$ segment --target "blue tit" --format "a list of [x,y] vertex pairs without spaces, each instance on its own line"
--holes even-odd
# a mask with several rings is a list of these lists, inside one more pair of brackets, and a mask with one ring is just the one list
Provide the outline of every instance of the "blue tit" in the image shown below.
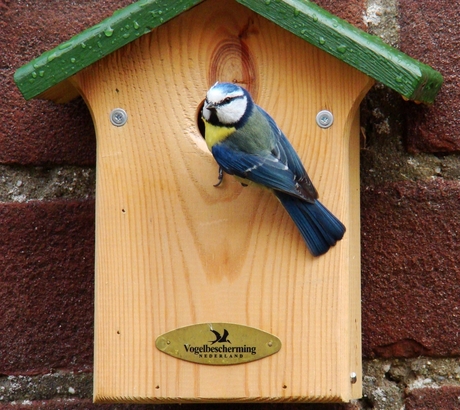
[[219,166],[219,185],[222,181],[223,171],[238,178],[245,186],[249,181],[272,190],[297,226],[311,253],[315,256],[323,255],[342,238],[345,232],[345,226],[327,209],[318,200],[318,194],[305,170],[299,157],[283,133],[272,118],[262,108],[255,104],[247,90],[235,84],[229,83],[217,83],[208,90],[202,109],[202,117],[205,127],[205,139],[208,147]]

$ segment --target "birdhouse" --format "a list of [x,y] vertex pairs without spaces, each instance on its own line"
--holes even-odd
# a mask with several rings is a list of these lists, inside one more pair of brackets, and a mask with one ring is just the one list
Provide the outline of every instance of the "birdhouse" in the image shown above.
[[[361,396],[359,134],[359,103],[376,80],[385,84],[409,99],[431,103],[443,81],[439,73],[321,9],[313,3],[299,0],[180,0],[140,0],[18,69],[14,78],[25,98],[46,98],[62,104],[80,95],[91,110],[97,138],[94,402],[262,402],[345,402]],[[270,192],[253,186],[245,187],[228,174],[217,188],[218,166],[202,138],[201,109],[208,88],[217,81],[234,82],[248,89],[257,104],[272,116],[296,149],[322,201],[347,227],[343,239],[322,256],[312,257],[290,217]]]

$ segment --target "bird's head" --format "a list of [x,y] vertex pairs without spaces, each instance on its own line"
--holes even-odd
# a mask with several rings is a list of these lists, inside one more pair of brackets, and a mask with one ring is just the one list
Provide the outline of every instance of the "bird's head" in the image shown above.
[[206,121],[214,125],[227,126],[235,126],[242,125],[252,109],[253,102],[249,93],[241,87],[232,83],[221,83],[217,82],[207,92],[202,111],[203,116]]

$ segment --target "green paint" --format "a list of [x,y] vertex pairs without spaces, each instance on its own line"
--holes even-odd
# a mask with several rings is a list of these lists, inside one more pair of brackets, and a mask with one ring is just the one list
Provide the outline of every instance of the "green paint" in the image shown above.
[[387,86],[409,99],[427,103],[432,103],[442,84],[443,80],[442,75],[432,68],[410,57],[398,50],[384,43],[380,38],[371,35],[357,28],[333,15],[311,2],[303,0],[280,0],[274,1],[264,0],[236,0],[242,4],[271,21],[348,64]]
[[33,61],[19,68],[14,75],[15,82],[25,98],[30,99],[38,95],[116,50],[178,15],[203,0],[141,0],[113,13],[113,15],[100,23],[84,31],[53,49],[44,53]]
[[[396,91],[409,99],[432,103],[443,81],[441,74],[430,67],[385,44],[377,37],[370,35],[329,13],[315,4],[305,0],[236,0],[252,10],[319,48],[329,53]],[[15,74],[15,82],[26,99],[31,99],[97,61],[197,4],[203,0],[141,0],[123,9],[116,11],[111,17],[88,29],[18,69]]]

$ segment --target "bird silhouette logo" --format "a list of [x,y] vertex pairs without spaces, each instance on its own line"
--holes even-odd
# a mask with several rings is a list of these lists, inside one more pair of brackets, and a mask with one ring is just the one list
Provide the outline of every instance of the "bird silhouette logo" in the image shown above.
[[215,330],[211,328],[210,331],[215,335],[216,339],[212,341],[209,341],[211,344],[212,345],[216,343],[230,343],[231,345],[231,341],[227,339],[229,334],[229,333],[225,328],[222,335],[218,332]]

